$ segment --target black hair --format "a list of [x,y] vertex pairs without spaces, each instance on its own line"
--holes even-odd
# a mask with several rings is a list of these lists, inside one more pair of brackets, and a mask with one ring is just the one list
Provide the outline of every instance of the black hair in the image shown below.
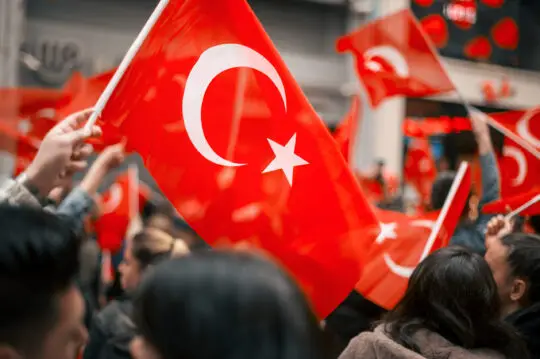
[[225,359],[272,359],[323,358],[324,354],[320,347],[321,331],[315,317],[298,287],[274,265],[245,253],[232,253],[216,251],[205,251],[159,264],[143,281],[134,300],[134,320],[142,337],[155,348],[163,359],[189,358],[194,359],[220,358]]
[[529,219],[529,223],[532,228],[536,234],[540,234],[540,215],[535,215],[537,216],[531,216]]
[[58,313],[58,301],[61,295],[73,285],[79,269],[79,253],[80,241],[69,222],[62,218],[38,208],[16,207],[0,203],[0,289],[0,343],[4,343],[24,352],[39,350],[39,346],[50,328],[54,326]]
[[404,347],[419,353],[421,349],[417,346],[414,336],[419,330],[425,329],[438,334],[455,345],[468,349],[488,348],[504,354],[506,358],[527,359],[527,351],[515,332],[500,319],[501,307],[494,278],[488,264],[481,256],[461,247],[447,247],[434,252],[418,265],[412,274],[405,295],[393,311],[389,312],[384,321],[385,327],[391,338]]
[[[444,171],[438,175],[433,184],[431,194],[431,201],[430,205],[433,210],[441,210],[449,194],[454,181],[456,176],[456,172],[452,171]],[[469,201],[471,194],[469,193],[462,215],[466,215],[469,210]]]
[[526,300],[532,305],[540,302],[540,236],[523,233],[514,233],[504,236],[501,240],[502,244],[508,248],[508,255],[507,259],[512,276],[519,277],[527,282],[527,287]]

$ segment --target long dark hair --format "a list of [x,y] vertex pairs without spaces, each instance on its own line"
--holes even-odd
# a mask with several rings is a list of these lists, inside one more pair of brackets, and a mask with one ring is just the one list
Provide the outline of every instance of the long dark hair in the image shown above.
[[411,350],[420,353],[420,349],[415,342],[414,335],[419,330],[424,329],[437,333],[455,345],[468,349],[487,348],[499,352],[509,358],[523,359],[528,357],[525,347],[511,327],[500,320],[500,304],[496,285],[489,267],[482,257],[462,247],[448,247],[436,251],[419,264],[411,276],[405,295],[395,308],[384,318],[385,329],[394,341]]
[[196,253],[191,256],[171,260],[160,264],[144,279],[134,300],[134,318],[141,336],[157,350],[163,359],[189,358],[194,359],[218,358],[223,359],[296,359],[300,358],[319,359],[324,357],[320,344],[322,335],[316,319],[299,289],[291,280],[272,264],[247,254],[210,251]]

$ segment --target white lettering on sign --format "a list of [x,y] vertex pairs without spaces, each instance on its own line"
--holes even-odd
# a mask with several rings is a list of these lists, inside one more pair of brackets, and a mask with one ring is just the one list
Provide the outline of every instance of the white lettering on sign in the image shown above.
[[462,4],[457,4],[448,4],[444,6],[443,11],[444,15],[449,19],[453,21],[459,22],[463,22],[471,24],[475,24],[477,19],[477,13],[475,7],[460,5]]

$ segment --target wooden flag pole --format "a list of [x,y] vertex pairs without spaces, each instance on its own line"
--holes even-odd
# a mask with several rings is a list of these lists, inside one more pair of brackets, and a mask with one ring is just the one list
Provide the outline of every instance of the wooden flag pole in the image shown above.
[[104,91],[100,96],[94,108],[94,111],[85,125],[85,130],[90,131],[91,127],[95,125],[96,120],[100,116],[103,109],[110,98],[134,58],[140,49],[145,40],[165,8],[168,4],[170,0],[160,0],[160,1],[140,32],[131,45]]

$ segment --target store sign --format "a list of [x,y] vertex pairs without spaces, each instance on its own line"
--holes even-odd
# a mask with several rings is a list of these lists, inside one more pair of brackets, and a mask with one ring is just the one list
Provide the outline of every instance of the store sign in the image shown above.
[[447,19],[453,21],[457,25],[465,28],[469,27],[473,25],[477,22],[477,8],[475,0],[455,0],[443,5],[443,13]]
[[24,43],[20,51],[28,57],[32,63],[26,63],[38,81],[46,85],[54,86],[63,84],[70,76],[73,72],[80,69],[82,62],[81,51],[78,45],[72,42],[62,42],[54,40],[44,40],[44,41]]

